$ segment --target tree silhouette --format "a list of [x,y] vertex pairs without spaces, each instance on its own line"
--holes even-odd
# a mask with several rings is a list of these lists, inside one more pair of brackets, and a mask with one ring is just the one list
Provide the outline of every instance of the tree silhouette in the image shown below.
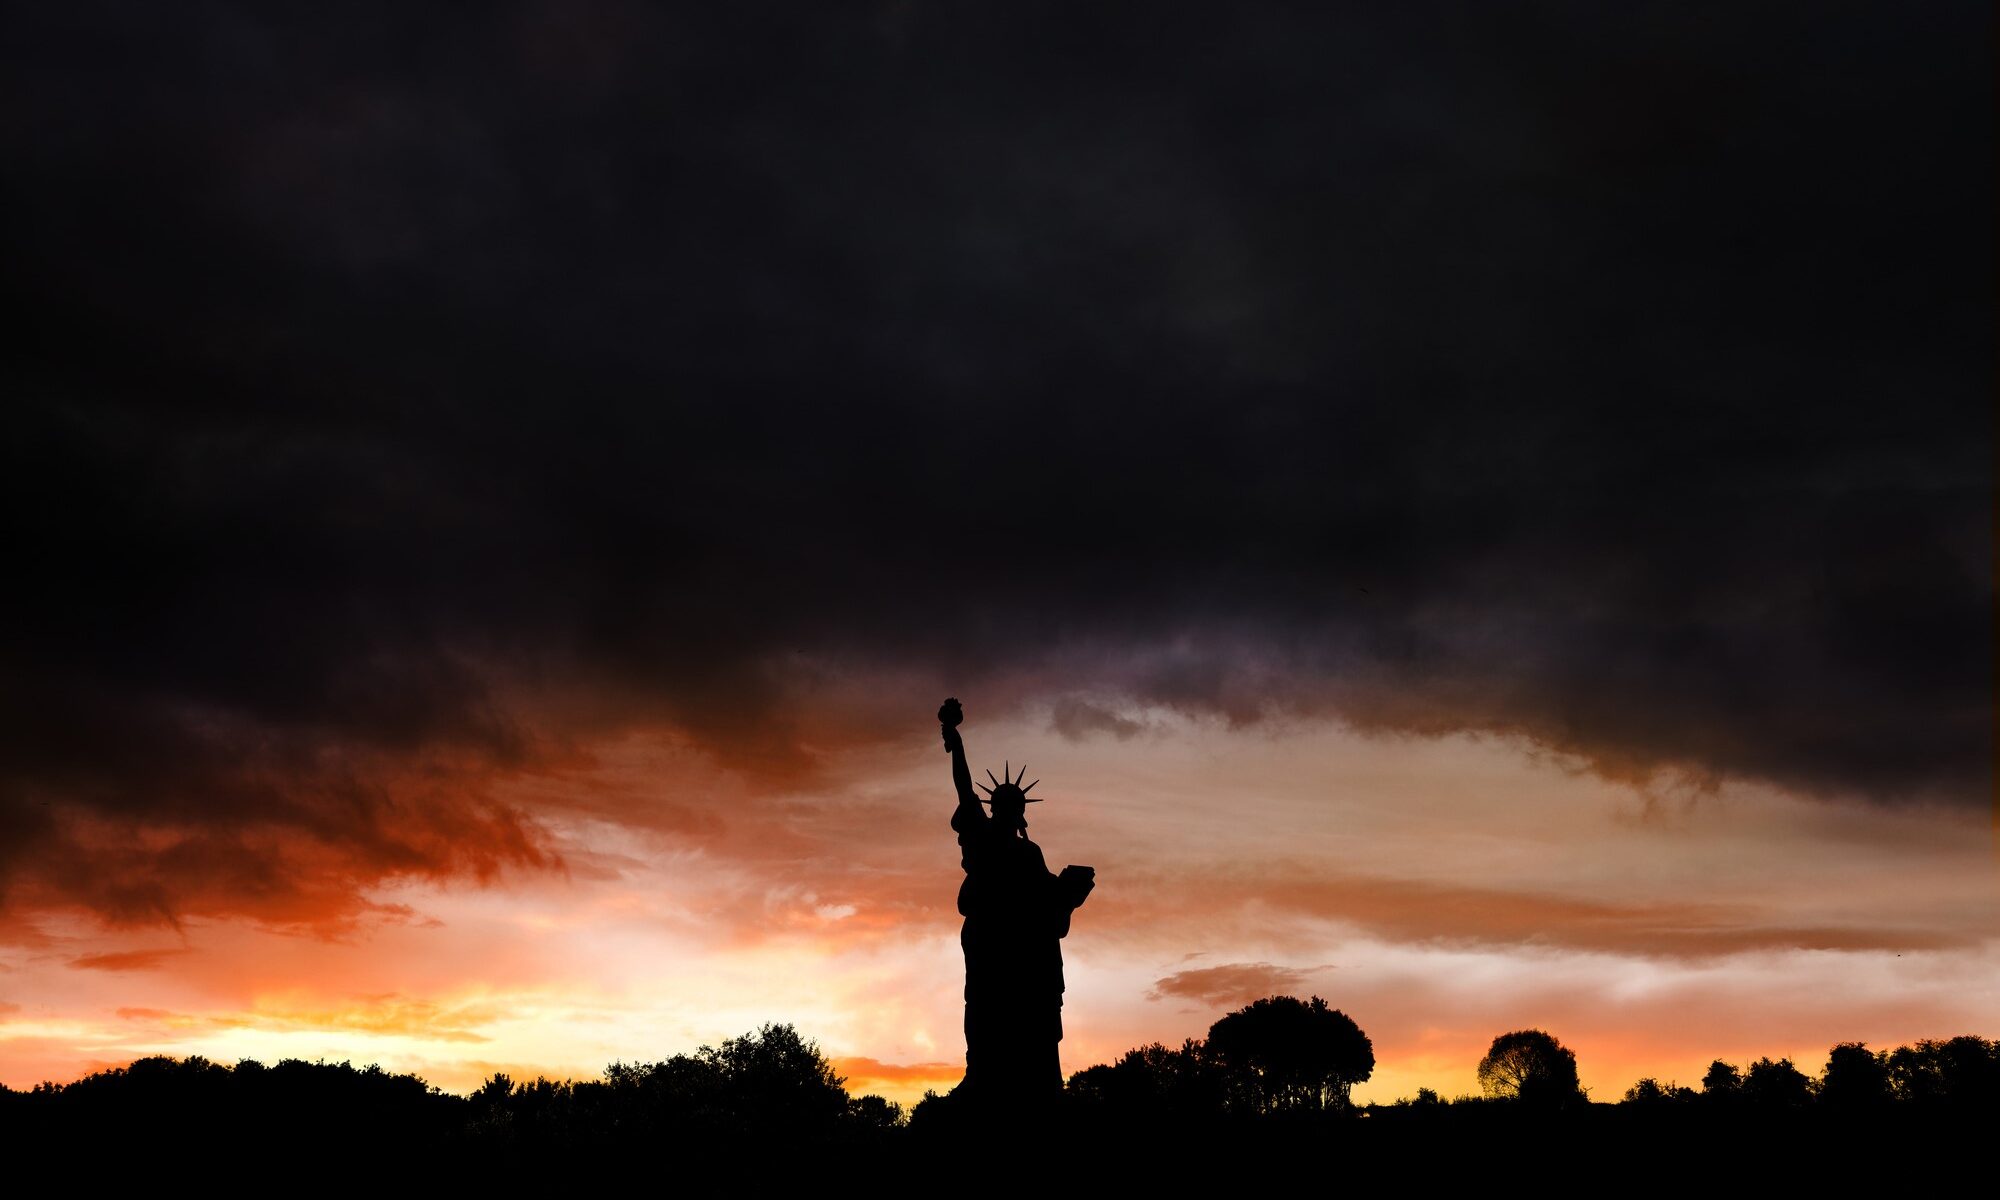
[[225,1128],[245,1144],[266,1148],[362,1143],[388,1150],[434,1143],[460,1127],[467,1101],[438,1091],[416,1076],[388,1073],[378,1066],[284,1060],[270,1067],[250,1059],[233,1068],[194,1055],[184,1060],[152,1056],[63,1085],[44,1084],[29,1096],[35,1103],[4,1126],[12,1139],[24,1147],[50,1138],[77,1137],[100,1147],[111,1142],[125,1148],[185,1145]]
[[1371,1042],[1351,1018],[1316,996],[1305,1002],[1285,995],[1262,999],[1217,1021],[1209,1030],[1205,1054],[1223,1069],[1238,1100],[1253,1110],[1346,1108],[1352,1084],[1368,1079],[1375,1063]]
[[1839,1043],[1831,1048],[1819,1091],[1820,1101],[1833,1108],[1855,1110],[1871,1109],[1886,1105],[1893,1096],[1886,1056],[1869,1051],[1862,1042]]
[[1490,1097],[1518,1100],[1535,1105],[1561,1106],[1582,1099],[1574,1054],[1551,1035],[1541,1030],[1520,1030],[1497,1036],[1478,1066],[1478,1078],[1483,1091]]
[[1175,1050],[1156,1043],[1129,1051],[1114,1064],[1093,1066],[1072,1076],[1068,1086],[1073,1101],[1111,1115],[1130,1118],[1211,1117],[1224,1111],[1229,1087],[1223,1067],[1209,1056],[1204,1045],[1191,1039]]
[[1692,1090],[1670,1083],[1663,1085],[1655,1078],[1646,1077],[1639,1080],[1624,1094],[1623,1103],[1637,1106],[1664,1106],[1684,1103],[1693,1096]]
[[927,1089],[908,1114],[908,1125],[914,1131],[921,1132],[950,1126],[950,1118],[946,1112],[953,1106],[947,1095],[941,1095],[932,1089]]
[[1943,1041],[1925,1040],[1898,1048],[1889,1054],[1886,1063],[1896,1099],[1907,1103],[1931,1106],[1988,1107],[2000,1106],[2000,1042],[1973,1036],[1962,1036]]
[[611,1063],[601,1081],[516,1083],[500,1074],[472,1094],[471,1133],[484,1140],[528,1146],[583,1146],[679,1140],[725,1142],[752,1136],[781,1136],[796,1142],[823,1141],[894,1118],[886,1101],[855,1105],[819,1049],[788,1024],[767,1024],[755,1032],[656,1063]]
[[848,1111],[848,1099],[842,1081],[814,1045],[789,1024],[765,1024],[757,1033],[726,1040],[717,1048],[702,1047],[697,1057],[715,1066],[732,1117],[741,1122],[783,1127],[828,1127]]
[[1752,1063],[1745,1073],[1741,1087],[1743,1097],[1747,1102],[1769,1109],[1801,1109],[1813,1100],[1812,1081],[1795,1067],[1790,1058],[1772,1059],[1764,1057]]
[[879,1095],[870,1093],[850,1100],[848,1104],[848,1115],[853,1122],[865,1128],[878,1129],[893,1128],[904,1124],[904,1114],[901,1106]]
[[1718,1058],[1712,1062],[1702,1081],[1703,1095],[1715,1101],[1732,1101],[1740,1096],[1742,1081],[1741,1072],[1732,1064]]

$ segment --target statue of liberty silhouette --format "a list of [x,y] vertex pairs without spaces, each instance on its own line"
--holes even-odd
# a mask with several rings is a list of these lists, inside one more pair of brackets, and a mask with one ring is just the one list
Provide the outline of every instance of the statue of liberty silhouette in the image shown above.
[[965,969],[966,1076],[959,1090],[980,1109],[1025,1111],[1050,1103],[1063,1087],[1059,1054],[1064,981],[1060,942],[1069,932],[1072,914],[1094,887],[1093,868],[1069,865],[1059,875],[1049,871],[1041,848],[1027,836],[1026,805],[1043,799],[1028,794],[1040,781],[1025,783],[1026,767],[1016,774],[1007,762],[1001,776],[975,786],[958,729],[964,714],[956,698],[946,700],[938,712],[945,747],[951,756],[957,804],[951,823],[958,836],[965,878],[957,895]]

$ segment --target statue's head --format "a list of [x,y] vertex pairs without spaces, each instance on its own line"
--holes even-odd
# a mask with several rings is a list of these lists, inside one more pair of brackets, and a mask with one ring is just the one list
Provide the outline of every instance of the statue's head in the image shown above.
[[1010,763],[1003,766],[1003,777],[995,781],[989,769],[987,773],[994,786],[976,785],[987,792],[987,802],[991,807],[994,818],[1025,828],[1025,804],[1039,802],[1039,798],[1029,797],[1028,792],[1039,780],[1023,785],[1019,782],[1025,775],[1025,767],[1019,775],[1012,774]]

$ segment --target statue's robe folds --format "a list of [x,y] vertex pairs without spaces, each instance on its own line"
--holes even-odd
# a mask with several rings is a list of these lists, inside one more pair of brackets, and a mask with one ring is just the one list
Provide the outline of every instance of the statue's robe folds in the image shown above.
[[968,1091],[989,1099],[1047,1097],[1062,1087],[1058,1045],[1062,1038],[1061,1011],[1065,987],[1060,941],[1069,931],[1072,911],[1082,903],[1090,885],[1081,879],[1066,879],[1049,871],[1040,848],[1016,829],[994,819],[976,804],[961,804],[953,816],[966,876],[958,895],[958,908],[964,919],[960,938],[966,964],[965,1019]]

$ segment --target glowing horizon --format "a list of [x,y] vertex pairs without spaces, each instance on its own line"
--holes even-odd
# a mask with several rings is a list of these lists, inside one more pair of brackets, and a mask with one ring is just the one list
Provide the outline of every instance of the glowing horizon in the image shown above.
[[[1141,734],[1073,739],[1054,734],[1043,714],[967,726],[975,759],[1028,758],[1057,788],[1032,825],[1052,862],[1091,862],[1104,882],[1068,938],[1067,1074],[1142,1044],[1200,1038],[1221,1014],[1264,994],[1324,995],[1373,1038],[1379,1066],[1356,1099],[1476,1092],[1473,1068],[1491,1037],[1514,1027],[1545,1027],[1578,1052],[1582,1081],[1602,1100],[1647,1075],[1693,1083],[1713,1058],[1791,1057],[1810,1073],[1837,1040],[1885,1045],[1968,1032],[1991,1036],[2000,982],[1993,881],[1975,813],[1830,804],[1742,786],[1664,796],[1593,777],[1509,739],[1374,737],[1320,722],[1247,730],[1159,711],[1129,710]],[[405,880],[368,888],[369,916],[338,910],[319,928],[224,917],[184,919],[179,928],[113,929],[76,912],[10,924],[6,1010],[0,1010],[0,1082],[19,1089],[156,1054],[374,1061],[462,1093],[490,1075],[596,1078],[608,1062],[655,1060],[781,1021],[817,1041],[854,1090],[905,1102],[954,1083],[962,1066],[949,784],[922,724],[903,744],[855,746],[807,790],[742,788],[729,815],[706,827],[661,821],[648,789],[704,778],[697,754],[668,740],[633,734],[568,775],[509,784],[560,864],[479,879]]]

